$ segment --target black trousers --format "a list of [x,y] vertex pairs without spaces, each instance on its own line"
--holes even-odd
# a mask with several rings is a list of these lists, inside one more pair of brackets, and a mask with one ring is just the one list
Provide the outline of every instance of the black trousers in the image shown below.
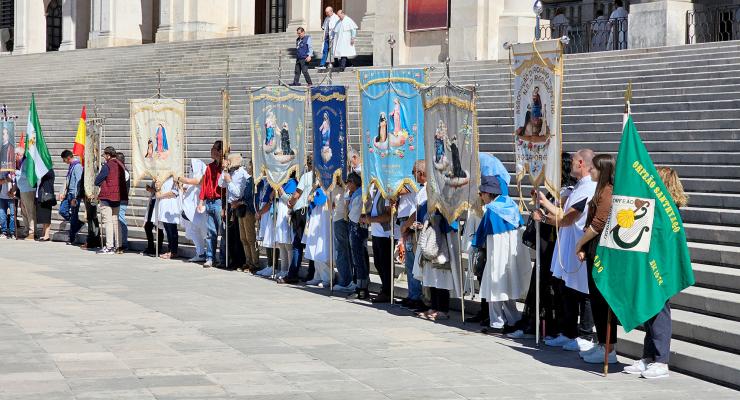
[[178,225],[173,223],[163,223],[164,231],[166,232],[168,244],[168,251],[172,257],[176,257],[178,252],[179,238],[178,229]]
[[589,295],[567,287],[565,286],[565,282],[560,280],[560,294],[562,301],[562,309],[561,313],[563,316],[561,327],[561,333],[565,336],[572,339],[581,336],[592,334],[593,325],[593,321],[589,297]]
[[343,57],[339,58],[338,66],[340,70],[340,71],[344,71],[345,69],[348,65],[348,58],[346,57]]
[[[608,317],[610,310],[609,306],[597,287],[593,278],[592,272],[594,260],[593,254],[590,254],[587,258],[588,283],[589,289],[589,295],[593,319],[597,335],[598,343],[605,344],[607,336],[607,326],[610,325],[609,343],[614,345],[617,341],[617,318],[613,314],[610,323]],[[595,243],[592,248],[595,254]],[[593,240],[598,240],[598,236],[597,238]]]
[[668,364],[670,353],[670,344],[672,332],[671,310],[667,301],[659,313],[644,323],[646,333],[644,341],[643,358],[660,363]]
[[391,238],[372,236],[372,244],[374,264],[378,273],[380,276],[382,285],[381,294],[390,295],[390,289],[392,284],[391,273],[392,263]]
[[297,59],[296,62],[295,67],[293,84],[298,86],[300,78],[300,74],[303,73],[305,80],[308,85],[312,85],[312,81],[308,71],[308,67],[306,59]]
[[97,248],[101,246],[100,228],[99,223],[97,212],[97,206],[93,205],[90,201],[86,200],[84,201],[87,218],[87,231],[88,229],[86,244],[87,248]]
[[440,312],[449,313],[449,307],[450,295],[449,290],[430,287],[431,309]]
[[150,221],[154,210],[155,199],[151,199],[147,214],[146,223],[144,224],[144,228],[147,239],[147,247],[145,251],[147,253],[155,253],[156,249],[162,249],[164,234],[161,229],[157,229],[157,248],[155,248],[154,239],[154,233],[155,225]]

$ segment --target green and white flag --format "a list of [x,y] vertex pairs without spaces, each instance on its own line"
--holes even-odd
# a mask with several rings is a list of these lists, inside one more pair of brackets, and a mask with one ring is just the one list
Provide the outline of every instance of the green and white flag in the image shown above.
[[597,286],[626,331],[630,331],[654,316],[661,310],[667,300],[685,288],[694,284],[694,279],[686,237],[679,211],[661,179],[648,153],[630,116],[625,123],[616,165],[611,213],[600,239],[592,273]]
[[30,185],[36,187],[39,181],[53,166],[52,159],[44,139],[35,104],[35,97],[33,94],[29,112],[25,145],[25,161],[22,173],[27,179]]

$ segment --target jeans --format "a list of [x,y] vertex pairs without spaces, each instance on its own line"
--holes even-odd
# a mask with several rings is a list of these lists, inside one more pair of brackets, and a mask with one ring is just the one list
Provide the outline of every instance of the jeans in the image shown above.
[[0,199],[0,233],[8,235],[15,235],[15,204],[14,200],[10,199]]
[[221,211],[222,207],[221,199],[217,199],[213,200],[206,200],[205,203],[208,233],[206,237],[206,259],[213,261],[216,255],[218,240],[218,236],[221,229]]
[[290,266],[288,274],[288,278],[298,278],[299,274],[299,271],[303,258],[305,246],[302,242],[304,232],[307,221],[308,208],[304,208],[299,210],[295,210],[292,215],[292,225],[294,236],[292,246],[292,254]]
[[369,284],[369,267],[367,247],[368,230],[357,223],[349,222],[349,239],[351,255],[352,267],[356,277],[358,289],[367,289]]
[[325,35],[323,49],[322,58],[320,64],[321,67],[325,67],[327,63],[329,52],[329,44],[330,40],[328,36],[329,35]]
[[80,206],[79,202],[82,200],[77,199],[77,206],[71,206],[70,202],[69,217],[70,217],[69,222],[70,223],[69,230],[69,234],[68,241],[71,243],[75,243],[76,237],[83,224],[79,221],[79,212]]
[[121,234],[121,247],[128,248],[128,230],[126,218],[126,213],[128,202],[123,200],[120,204],[118,217],[119,223],[119,227]]
[[173,258],[177,256],[178,250],[179,239],[178,232],[178,225],[171,223],[162,223],[164,230],[166,233],[168,244],[168,250]]
[[302,72],[308,85],[312,85],[312,81],[308,71],[308,67],[306,59],[297,59],[296,61],[294,75],[293,85],[299,85],[300,75]]
[[408,238],[405,242],[405,268],[407,276],[408,290],[408,299],[414,301],[422,300],[422,286],[420,281],[413,276],[413,268],[415,260],[415,255],[413,251],[413,242]]
[[659,313],[644,323],[645,333],[643,357],[641,357],[650,361],[655,360],[655,362],[668,364],[670,353],[670,344],[672,333],[671,308],[667,302]]
[[349,233],[349,222],[344,220],[333,221],[334,235],[335,258],[338,271],[338,285],[346,287],[352,282],[352,269]]

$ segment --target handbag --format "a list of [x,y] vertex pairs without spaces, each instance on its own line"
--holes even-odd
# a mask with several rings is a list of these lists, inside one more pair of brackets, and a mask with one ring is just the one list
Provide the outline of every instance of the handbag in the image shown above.
[[485,247],[479,248],[473,247],[473,252],[472,257],[474,273],[476,276],[481,277],[483,274],[487,260],[487,252]]
[[45,191],[43,191],[40,196],[39,201],[39,203],[46,205],[51,203],[51,206],[56,205],[56,200],[53,193]]
[[418,245],[421,246],[421,254],[424,259],[431,262],[433,264],[441,265],[446,264],[449,260],[449,252],[446,245],[446,236],[442,234],[437,224],[433,224],[428,221],[426,221],[419,238]]
[[536,241],[537,235],[536,222],[532,216],[532,214],[530,214],[528,219],[526,225],[525,229],[522,235],[522,243],[527,247],[532,249],[536,249]]

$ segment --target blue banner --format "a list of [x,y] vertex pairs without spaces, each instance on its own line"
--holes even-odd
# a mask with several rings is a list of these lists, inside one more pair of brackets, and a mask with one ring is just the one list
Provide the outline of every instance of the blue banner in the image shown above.
[[252,140],[252,154],[255,182],[264,176],[273,188],[282,186],[294,171],[299,178],[305,166],[305,109],[307,97],[307,92],[305,88],[292,88],[281,86],[257,88],[251,92],[250,97]]
[[361,150],[363,174],[363,194],[366,198],[370,188],[375,185],[384,197],[393,197],[407,184],[417,191],[416,183],[411,172],[416,159],[424,159],[424,114],[421,96],[419,90],[425,83],[425,69],[371,69],[357,72],[361,102],[362,137]]
[[328,192],[333,190],[336,176],[340,176],[343,182],[346,177],[347,155],[347,89],[343,86],[316,86],[311,89],[312,112],[313,118],[313,140],[314,168],[322,189]]

